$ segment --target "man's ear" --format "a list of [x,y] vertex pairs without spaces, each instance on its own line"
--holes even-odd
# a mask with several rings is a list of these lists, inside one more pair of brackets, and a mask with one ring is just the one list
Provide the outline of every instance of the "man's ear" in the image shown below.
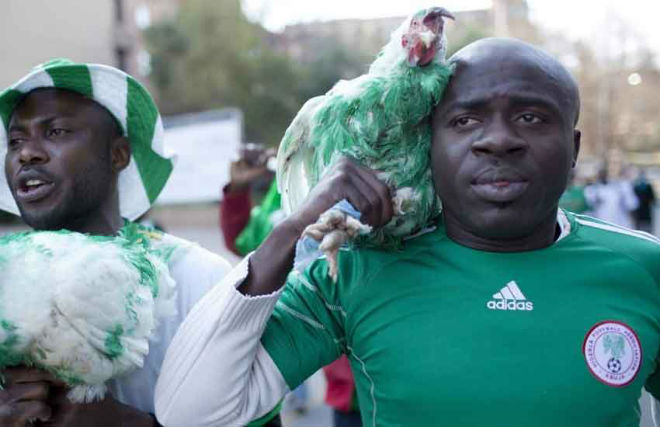
[[581,143],[581,131],[577,129],[574,129],[573,134],[573,139],[574,149],[572,167],[574,168],[576,165]]
[[112,166],[113,172],[118,173],[127,167],[130,162],[131,153],[131,149],[130,144],[126,136],[121,136],[114,139],[111,143],[111,152]]

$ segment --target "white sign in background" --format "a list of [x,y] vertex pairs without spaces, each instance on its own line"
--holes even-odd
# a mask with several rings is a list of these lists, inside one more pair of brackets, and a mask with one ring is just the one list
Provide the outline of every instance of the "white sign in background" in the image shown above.
[[184,120],[173,118],[166,119],[165,146],[177,154],[176,164],[171,177],[157,201],[157,205],[192,203],[203,203],[219,201],[221,197],[221,188],[229,182],[229,169],[231,160],[236,159],[242,136],[242,118],[240,112],[226,112],[220,111],[186,115]]

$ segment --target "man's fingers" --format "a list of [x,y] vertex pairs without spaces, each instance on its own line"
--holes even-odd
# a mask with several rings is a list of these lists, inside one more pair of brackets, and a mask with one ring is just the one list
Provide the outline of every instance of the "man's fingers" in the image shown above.
[[354,205],[359,210],[362,215],[361,218],[361,222],[374,226],[380,226],[382,217],[381,213],[382,209],[382,202],[378,195],[370,185],[362,178],[358,174],[354,174],[352,180],[355,186],[360,191],[361,197],[361,206]]
[[316,222],[321,214],[343,199],[347,199],[362,215],[361,222],[377,227],[385,224],[391,219],[393,208],[388,186],[376,177],[375,171],[358,165],[352,159],[342,158],[333,165],[311,192],[304,204],[295,214],[296,218],[295,222],[301,230],[308,225]]
[[50,388],[49,384],[45,382],[40,382],[34,383],[17,384],[8,390],[14,401],[44,401],[48,399]]
[[357,164],[349,159],[342,161],[340,170],[351,178],[351,182],[355,185],[359,187],[366,200],[367,204],[364,210],[358,208],[364,216],[363,221],[374,226],[381,226],[386,224],[391,218],[393,211],[389,187],[376,176],[376,171]]
[[354,175],[362,192],[368,200],[371,207],[372,211],[368,213],[369,217],[364,219],[371,225],[378,226],[385,225],[391,218],[393,211],[391,198],[388,186],[377,178],[374,172],[366,168],[358,167],[357,171]]
[[387,185],[378,179],[375,171],[357,164],[354,160],[345,157],[338,161],[329,175],[332,179],[329,183],[335,194],[335,199],[347,198],[355,208],[359,210],[362,215],[362,222],[374,226],[382,226],[390,220],[393,212],[391,198]]
[[378,178],[376,171],[371,170],[367,170],[367,173],[361,174],[361,175],[366,181],[370,183],[375,192],[381,200],[382,206],[382,212],[381,225],[387,224],[391,219],[394,213],[394,210],[392,202],[392,196],[390,188],[385,182]]
[[15,406],[15,413],[17,414],[16,418],[23,422],[18,425],[24,425],[36,419],[43,421],[48,421],[52,415],[51,407],[42,402],[36,401],[27,401],[25,402],[18,402]]
[[243,171],[241,172],[244,174],[243,178],[250,181],[254,180],[267,173],[268,171],[267,167],[261,166],[256,166],[258,167],[253,167],[247,168]]
[[36,368],[20,367],[13,367],[11,368],[7,368],[2,371],[2,375],[5,380],[5,386],[8,387],[14,384],[18,384],[36,382],[60,382],[53,375],[45,371]]
[[356,185],[349,185],[344,188],[343,192],[346,196],[345,198],[362,214],[369,217],[363,221],[371,220],[369,215],[371,211],[371,207],[366,196],[364,195]]

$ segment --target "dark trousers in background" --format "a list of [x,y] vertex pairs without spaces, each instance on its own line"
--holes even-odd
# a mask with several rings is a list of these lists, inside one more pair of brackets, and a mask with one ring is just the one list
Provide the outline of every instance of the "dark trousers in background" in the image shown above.
[[335,409],[333,411],[334,427],[361,427],[362,423],[360,413],[359,411],[351,411],[347,412],[341,411]]

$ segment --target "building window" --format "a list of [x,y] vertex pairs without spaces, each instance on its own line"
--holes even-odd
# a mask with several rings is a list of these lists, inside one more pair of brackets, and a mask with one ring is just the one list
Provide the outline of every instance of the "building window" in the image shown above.
[[128,53],[126,49],[121,47],[117,47],[115,50],[116,59],[117,67],[122,70],[126,72],[128,71],[127,68],[127,55]]
[[137,55],[137,61],[138,73],[142,76],[148,76],[151,72],[151,57],[149,53],[145,50],[140,50]]
[[143,30],[150,26],[151,22],[150,11],[147,5],[141,3],[135,10],[134,16],[136,25],[139,29]]
[[115,16],[116,22],[120,22],[119,23],[123,22],[124,18],[124,7],[123,0],[114,0],[115,8]]

